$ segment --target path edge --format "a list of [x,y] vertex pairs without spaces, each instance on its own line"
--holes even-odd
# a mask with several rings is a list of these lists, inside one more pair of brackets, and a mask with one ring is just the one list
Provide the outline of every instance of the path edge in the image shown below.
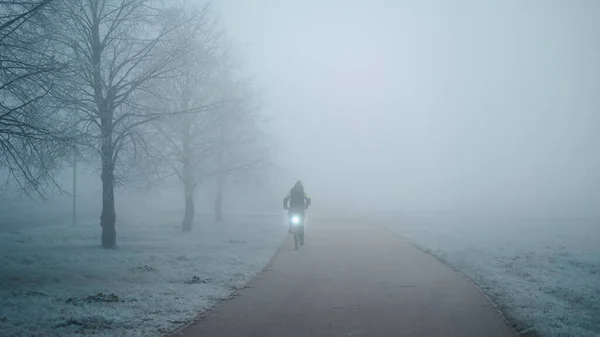
[[233,291],[226,297],[217,301],[212,305],[203,310],[199,311],[195,317],[189,322],[169,332],[162,334],[163,337],[178,337],[182,335],[185,330],[196,324],[207,316],[213,311],[222,305],[235,297],[239,296],[240,292],[249,287],[255,281],[257,277],[266,272],[269,271],[275,259],[286,243],[288,236],[286,230],[286,234],[283,238],[281,243],[277,247],[274,253],[261,269],[239,288]]
[[407,243],[416,249],[428,255],[452,270],[462,278],[475,287],[475,288],[484,298],[490,305],[516,337],[537,337],[537,335],[524,334],[518,331],[515,327],[518,323],[513,319],[509,319],[496,302],[484,292],[478,284],[455,266],[434,254],[431,250],[415,242],[386,225],[380,224],[380,226],[391,233],[397,238]]

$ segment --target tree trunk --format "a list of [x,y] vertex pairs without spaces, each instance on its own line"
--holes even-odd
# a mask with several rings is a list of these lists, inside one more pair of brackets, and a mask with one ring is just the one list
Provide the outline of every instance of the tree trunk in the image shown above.
[[73,157],[73,174],[72,195],[72,226],[76,226],[77,218],[77,210],[76,206],[77,198],[76,193],[77,195],[77,152],[78,151],[74,150]]
[[223,190],[218,188],[217,193],[215,200],[215,218],[217,222],[222,222],[223,220],[222,206],[223,196]]
[[221,173],[218,178],[217,185],[217,191],[215,199],[215,218],[217,222],[222,222],[223,220],[223,213],[222,211],[223,195],[225,178],[223,173]]
[[194,197],[194,188],[193,184],[189,181],[184,181],[185,199],[185,209],[183,222],[182,227],[183,232],[191,232],[193,225],[194,216],[195,212]]
[[[103,248],[116,248],[116,231],[115,227],[116,219],[114,192],[114,171],[115,163],[113,138],[114,126],[113,115],[114,109],[113,105],[116,94],[115,87],[105,87],[105,82],[101,71],[102,67],[102,56],[104,49],[104,45],[100,38],[100,21],[97,3],[91,1],[90,38],[92,77],[95,103],[98,110],[97,115],[100,120],[101,146],[101,169],[102,191],[102,202],[101,221],[102,233],[101,244]],[[103,94],[106,89],[106,95]]]
[[103,196],[102,201],[101,225],[102,227],[102,248],[116,248],[116,227],[115,229],[116,219],[114,192],[114,149],[112,141],[112,120],[105,121],[105,124],[102,129],[102,144],[101,148],[102,162],[102,171],[101,175]]
[[[182,140],[182,165],[183,175],[181,179],[184,186],[185,202],[185,206],[184,217],[182,227],[183,232],[191,232],[193,225],[194,215],[195,211],[194,198],[195,180],[193,179],[192,168],[192,157],[191,144],[192,140],[191,129],[193,123],[189,115],[185,115],[184,120]],[[183,112],[188,109],[190,98],[190,87],[186,85],[182,90],[181,105]]]
[[103,174],[102,185],[103,189],[102,212],[101,216],[102,236],[102,248],[116,248],[116,216],[114,198],[113,177],[113,173],[106,170],[103,164]]

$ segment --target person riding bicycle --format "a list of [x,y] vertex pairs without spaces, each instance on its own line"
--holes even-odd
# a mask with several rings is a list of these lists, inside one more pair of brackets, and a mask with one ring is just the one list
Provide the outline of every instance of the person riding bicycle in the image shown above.
[[[288,195],[283,199],[283,206],[285,210],[289,210],[289,213],[299,213],[303,216],[305,212],[308,208],[311,203],[311,199],[307,195],[304,190],[301,180],[298,180],[290,191]],[[289,223],[288,231],[291,235],[292,231],[291,223]]]

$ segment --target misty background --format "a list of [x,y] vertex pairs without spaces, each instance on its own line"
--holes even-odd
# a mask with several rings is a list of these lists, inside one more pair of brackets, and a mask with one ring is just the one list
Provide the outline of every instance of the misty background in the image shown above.
[[215,2],[229,33],[243,44],[248,61],[266,88],[266,110],[275,115],[282,144],[281,162],[303,180],[316,205],[322,202],[359,206],[366,211],[452,211],[545,216],[599,215],[599,138],[600,24],[597,18],[600,6],[597,1],[268,1],[223,1]]
[[[311,249],[313,226],[349,225],[349,230],[385,229],[391,241],[397,235],[466,276],[491,298],[516,330],[527,334],[597,336],[600,329],[600,223],[600,114],[600,1],[432,0],[302,0],[37,0],[0,2],[0,317],[0,335],[92,332],[147,335],[174,330],[244,286],[278,253],[292,248],[282,199],[299,179],[312,199],[307,219],[308,244],[297,253]],[[330,244],[356,244],[351,237]],[[107,300],[115,305],[97,308]]]
[[[315,212],[354,212],[390,214],[401,212],[455,212],[544,216],[598,216],[600,200],[598,110],[600,103],[599,89],[600,25],[596,19],[600,4],[595,1],[452,1],[244,1],[225,0],[213,2],[214,12],[230,38],[238,44],[243,64],[262,87],[261,110],[272,119],[266,124],[279,143],[273,154],[273,167],[259,184],[230,189],[228,210],[278,212],[281,198],[297,179],[302,180],[313,199]],[[180,187],[176,184],[151,191],[117,191],[117,210],[155,204],[183,208]],[[100,212],[101,187],[96,171],[80,167],[78,191],[79,205]],[[198,207],[208,212],[212,209],[210,186],[200,189]],[[56,209],[57,204],[70,207],[70,195],[52,196],[53,205],[36,205]],[[68,192],[71,184],[71,173],[68,169],[57,179]],[[4,198],[15,196],[9,189]]]

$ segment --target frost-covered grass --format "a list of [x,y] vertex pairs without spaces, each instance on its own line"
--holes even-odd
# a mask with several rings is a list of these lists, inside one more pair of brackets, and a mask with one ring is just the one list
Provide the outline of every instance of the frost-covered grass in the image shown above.
[[204,221],[196,225],[192,233],[182,233],[180,229],[180,214],[163,214],[118,224],[118,249],[106,250],[100,248],[100,229],[98,220],[81,222],[76,226],[47,226],[20,230],[0,231],[0,336],[64,336],[87,335],[112,336],[154,336],[181,326],[243,285],[264,267],[284,238],[287,228],[278,216],[240,217],[222,224]]
[[600,219],[539,219],[509,218],[499,219],[467,217],[432,217],[416,216],[403,219],[393,227],[402,235],[460,271],[474,281],[496,303],[509,319],[516,324],[516,329],[525,335],[595,337],[600,336]]

